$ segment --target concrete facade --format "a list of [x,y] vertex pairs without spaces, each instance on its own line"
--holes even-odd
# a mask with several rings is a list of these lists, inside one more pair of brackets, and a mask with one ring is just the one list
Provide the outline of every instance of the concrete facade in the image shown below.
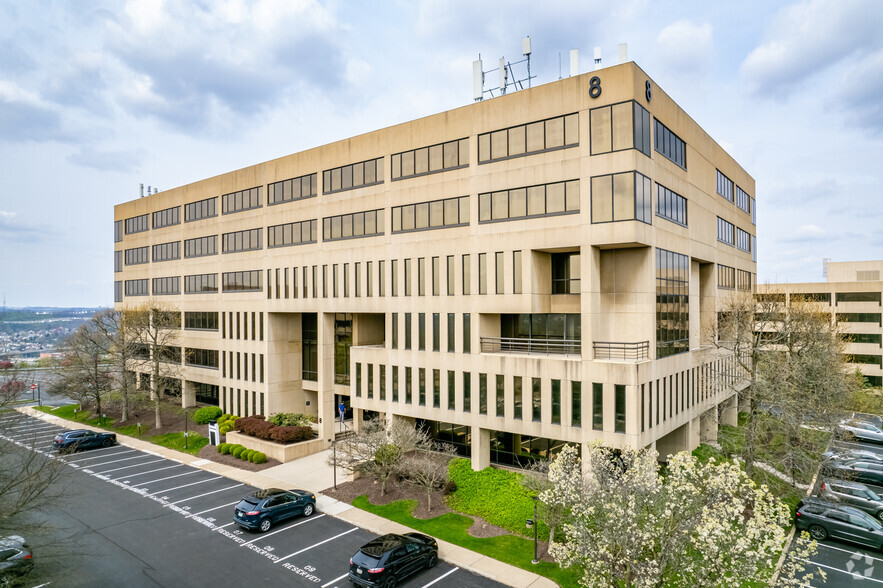
[[[707,422],[733,394],[715,375],[734,368],[732,360],[703,344],[705,329],[727,289],[753,289],[755,272],[754,180],[633,62],[494,98],[262,163],[115,206],[115,297],[117,309],[158,299],[183,311],[181,379],[185,404],[216,395],[219,406],[237,414],[304,412],[318,416],[322,439],[333,439],[337,403],[343,401],[355,422],[375,414],[408,418],[458,446],[477,465],[518,462],[523,455],[550,455],[564,443],[597,440],[616,446],[656,446],[662,454],[690,448],[713,434]],[[297,182],[307,196],[270,205],[276,182],[308,176]],[[681,297],[667,295],[661,259],[677,259]],[[280,247],[282,225],[308,222],[287,231],[308,236],[301,244]],[[194,203],[215,199],[215,215],[190,221]],[[660,211],[664,191],[677,195],[684,214]],[[205,245],[192,240],[216,236],[215,253],[190,255]],[[682,334],[673,353],[665,350],[672,329]],[[225,213],[223,204],[241,202],[248,209]],[[172,250],[178,241],[178,258],[155,261]],[[193,327],[206,319],[210,328]]]
[[822,282],[758,285],[758,295],[779,296],[785,306],[795,297],[816,302],[820,308],[830,312],[832,321],[836,321],[848,340],[845,351],[850,361],[850,367],[860,370],[870,384],[877,386],[883,385],[883,322],[881,318],[881,298],[883,294],[883,260],[827,263],[827,281]]

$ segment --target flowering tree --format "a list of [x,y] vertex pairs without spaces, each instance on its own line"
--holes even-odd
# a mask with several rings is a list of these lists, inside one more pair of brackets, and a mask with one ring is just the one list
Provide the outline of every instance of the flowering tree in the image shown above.
[[[671,586],[718,587],[737,585],[747,579],[769,581],[786,539],[785,526],[790,524],[789,510],[763,486],[757,487],[735,463],[710,461],[705,465],[685,452],[671,458],[666,476],[660,475],[655,450],[617,450],[591,444],[583,457],[587,462],[585,476],[569,465],[575,458],[576,448],[566,447],[550,468],[549,477],[554,486],[540,497],[545,501],[560,504],[570,509],[573,519],[562,527],[567,541],[551,545],[549,552],[562,566],[580,565],[584,569],[581,585],[640,587]],[[790,577],[802,572],[793,565],[788,568]],[[805,547],[798,555],[806,557]]]

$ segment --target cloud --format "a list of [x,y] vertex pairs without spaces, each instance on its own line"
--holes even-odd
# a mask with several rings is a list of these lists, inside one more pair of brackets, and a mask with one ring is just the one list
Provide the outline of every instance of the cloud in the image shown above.
[[146,157],[145,149],[131,150],[97,150],[90,147],[82,147],[80,150],[67,156],[66,160],[73,164],[102,171],[109,171],[121,173],[132,173],[138,171]]
[[709,67],[713,45],[713,26],[708,22],[697,24],[687,20],[679,20],[662,29],[656,39],[656,59],[667,69],[685,76],[698,75],[704,75]]
[[822,228],[814,224],[808,224],[797,227],[791,234],[780,237],[779,241],[787,243],[792,243],[816,241],[830,241],[834,239]]
[[883,69],[883,48],[861,60],[848,69],[843,76],[842,81],[838,86],[839,90],[832,101],[837,108],[845,113],[847,123],[872,135],[878,135],[883,133]]
[[[765,41],[750,52],[741,65],[741,74],[756,94],[779,98],[784,98],[801,89],[802,82],[848,57],[866,52],[868,47],[880,46],[880,28],[883,23],[883,4],[877,0],[805,0],[780,10],[767,30]],[[837,83],[828,79],[829,84]],[[823,86],[822,91],[830,90]]]
[[14,237],[18,239],[25,237],[31,238],[40,236],[43,233],[36,227],[20,221],[16,212],[0,210],[0,236]]
[[33,93],[26,90],[13,82],[0,80],[0,141],[17,142],[56,140],[66,141],[72,138],[63,128],[61,117],[51,105],[45,102]]

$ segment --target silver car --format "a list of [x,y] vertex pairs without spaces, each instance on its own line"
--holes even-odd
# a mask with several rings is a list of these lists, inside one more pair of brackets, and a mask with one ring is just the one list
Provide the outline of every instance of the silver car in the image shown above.
[[835,436],[846,439],[876,443],[883,443],[883,430],[871,423],[854,419],[849,419],[843,421],[835,427]]
[[883,462],[883,454],[868,450],[856,449],[847,449],[833,449],[822,454],[822,457],[827,460],[838,460],[842,461],[859,460],[867,460]]
[[866,485],[858,482],[834,479],[824,479],[821,485],[819,496],[825,499],[857,508],[883,521],[883,498]]

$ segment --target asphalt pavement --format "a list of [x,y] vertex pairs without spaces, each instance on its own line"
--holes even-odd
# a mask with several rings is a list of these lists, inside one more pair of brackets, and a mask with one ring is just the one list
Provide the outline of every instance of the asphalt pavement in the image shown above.
[[[331,486],[334,474],[321,454],[253,473],[163,448],[138,439],[118,435],[119,445],[60,457],[72,470],[73,492],[61,503],[40,514],[66,537],[81,537],[88,556],[70,566],[81,573],[65,576],[64,586],[124,585],[129,586],[186,586],[243,585],[257,581],[282,582],[326,588],[347,586],[348,558],[375,534],[407,532],[411,529],[352,507],[319,492]],[[463,588],[504,585],[535,588],[556,586],[548,579],[440,540],[439,555],[444,562],[409,579],[403,586],[457,585]],[[282,486],[303,488],[317,493],[317,515],[293,520],[262,535],[242,531],[232,521],[232,506],[253,489]],[[19,408],[19,414],[4,416],[2,436],[26,448],[51,454],[51,439],[59,430],[76,424],[27,408]],[[117,583],[121,570],[127,570],[124,583]],[[55,572],[50,567],[43,570],[53,578]]]

